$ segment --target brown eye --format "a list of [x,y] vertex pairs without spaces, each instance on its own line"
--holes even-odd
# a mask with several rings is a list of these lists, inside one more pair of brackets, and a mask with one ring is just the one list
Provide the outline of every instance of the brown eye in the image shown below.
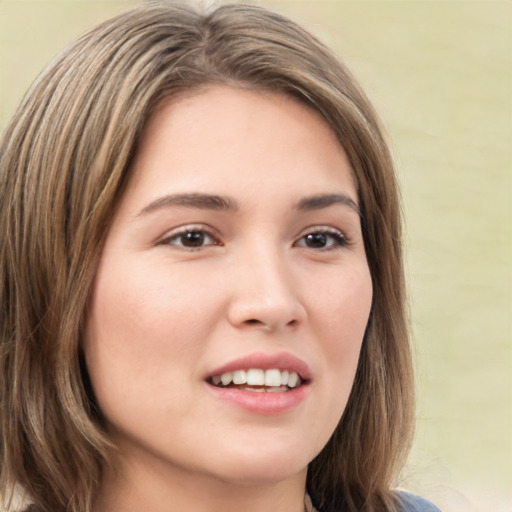
[[205,234],[201,232],[197,231],[193,231],[178,236],[181,241],[181,245],[188,247],[199,247],[203,245],[205,238]]
[[198,249],[204,247],[218,244],[217,240],[211,235],[204,230],[200,229],[185,229],[162,240],[161,244],[174,246],[179,248],[188,249]]
[[312,233],[304,236],[305,244],[306,246],[312,248],[324,248],[327,244],[328,238],[325,233]]
[[295,245],[319,250],[326,249],[335,249],[347,245],[347,240],[340,232],[334,231],[315,231],[317,232],[312,232],[305,235],[298,240]]

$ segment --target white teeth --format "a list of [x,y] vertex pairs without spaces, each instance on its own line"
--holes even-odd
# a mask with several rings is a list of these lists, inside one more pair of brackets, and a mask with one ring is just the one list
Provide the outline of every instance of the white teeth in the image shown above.
[[281,372],[278,370],[274,369],[270,369],[265,372],[264,382],[265,386],[274,386],[278,387],[281,386]]
[[223,386],[227,386],[228,385],[232,382],[233,378],[233,374],[230,372],[226,372],[221,375],[220,378]]
[[[277,369],[270,369],[266,370],[258,369],[250,369],[246,370],[239,370],[232,372],[228,372],[215,376],[211,378],[212,383],[216,386],[220,385],[227,386],[232,383],[236,385],[261,386],[266,386],[267,390],[275,392],[284,391],[290,388],[298,387],[302,382],[299,376],[296,372],[285,370],[281,371]],[[247,390],[255,391],[262,388],[244,388]]]
[[267,373],[260,369],[249,369],[247,372],[247,384],[254,386],[262,386],[266,384],[266,380],[265,373]]
[[288,379],[288,387],[293,388],[297,385],[298,381],[299,378],[297,373],[295,372],[290,372]]
[[242,370],[238,370],[234,372],[233,373],[233,383],[236,385],[246,384],[247,382],[247,375],[246,371]]

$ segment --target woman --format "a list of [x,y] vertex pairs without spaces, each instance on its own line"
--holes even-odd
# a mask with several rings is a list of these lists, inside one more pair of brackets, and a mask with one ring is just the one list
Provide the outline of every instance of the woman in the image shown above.
[[5,132],[0,163],[1,246],[1,487],[8,497],[16,485],[33,502],[32,511],[181,510],[367,511],[436,510],[426,501],[391,489],[409,447],[413,415],[412,374],[405,316],[398,197],[391,159],[373,108],[351,75],[320,42],[289,20],[257,7],[229,5],[204,14],[186,6],[162,3],[145,6],[103,23],[63,51],[34,83]]

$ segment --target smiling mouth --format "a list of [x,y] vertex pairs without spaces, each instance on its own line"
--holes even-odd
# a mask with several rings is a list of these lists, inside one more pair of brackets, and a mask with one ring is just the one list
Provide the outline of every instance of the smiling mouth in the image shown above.
[[255,392],[270,392],[279,393],[286,392],[301,386],[304,382],[298,373],[294,371],[274,369],[267,369],[267,370],[251,368],[246,370],[238,370],[231,372],[227,372],[207,378],[207,382],[212,385],[219,388],[227,388]]

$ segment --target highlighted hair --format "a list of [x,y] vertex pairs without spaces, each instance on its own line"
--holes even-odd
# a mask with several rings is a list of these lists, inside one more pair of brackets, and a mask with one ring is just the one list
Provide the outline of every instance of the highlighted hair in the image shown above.
[[111,447],[92,394],[80,349],[80,328],[89,291],[109,223],[129,178],[130,165],[144,126],[156,106],[166,98],[198,91],[212,83],[288,94],[319,112],[340,140],[350,160],[358,190],[365,247],[374,289],[373,305],[354,384],[347,408],[328,444],[310,464],[307,483],[310,494],[323,511],[395,511],[391,487],[407,453],[412,429],[413,383],[405,308],[404,278],[402,265],[400,207],[392,160],[376,114],[362,90],[343,64],[313,36],[286,18],[255,6],[227,5],[205,13],[174,3],[151,3],[103,23],[66,48],[34,82],[6,130],[0,148],[0,452],[0,489],[7,494],[19,485],[36,504],[35,510],[47,512],[88,512],[92,509],[104,465],[108,464]]

